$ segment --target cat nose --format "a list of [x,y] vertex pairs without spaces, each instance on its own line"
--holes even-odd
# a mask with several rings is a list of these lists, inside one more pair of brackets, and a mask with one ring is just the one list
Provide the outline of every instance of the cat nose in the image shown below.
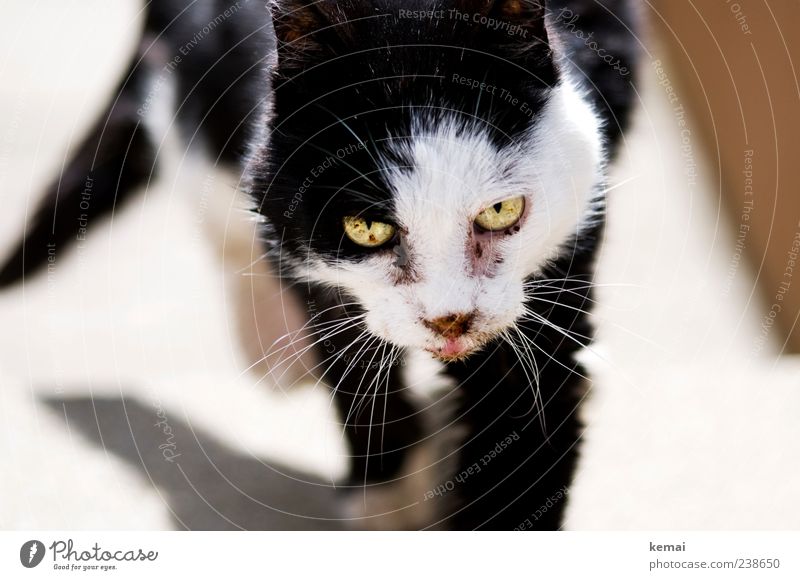
[[424,325],[428,328],[444,337],[449,339],[456,338],[466,333],[469,329],[474,317],[474,313],[460,313],[458,314],[452,314],[428,320],[423,320]]

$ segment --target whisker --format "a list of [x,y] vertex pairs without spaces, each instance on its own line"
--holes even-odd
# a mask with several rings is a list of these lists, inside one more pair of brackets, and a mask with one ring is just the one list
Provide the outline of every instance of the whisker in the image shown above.
[[[544,412],[544,403],[539,386],[539,370],[534,356],[525,345],[516,343],[506,330],[500,336],[511,346],[518,358],[518,362],[531,388],[534,399],[532,410],[536,409],[538,404],[540,410],[538,414],[543,433],[546,437],[546,422]],[[526,362],[530,362],[531,366],[530,370],[534,375],[532,380],[525,365]],[[512,327],[520,337],[525,337],[516,325]],[[526,349],[524,353],[522,349]]]
[[[378,347],[373,354],[367,366],[367,368],[361,378],[355,392],[353,394],[353,398],[343,423],[342,438],[344,438],[346,431],[346,427],[350,419],[353,414],[361,387],[367,375],[366,371],[370,369],[378,353],[378,350],[381,346],[379,337],[374,337],[374,342],[379,341]],[[373,382],[372,379],[367,387],[367,393]],[[360,406],[355,409],[356,414]],[[382,345],[386,345],[384,341]]]
[[539,301],[565,308],[594,317],[601,321],[603,325],[611,326],[627,333],[632,336],[641,340],[649,345],[658,349],[662,352],[669,352],[664,347],[655,341],[631,330],[621,324],[590,310],[584,310],[561,302],[544,299],[537,296],[531,296],[530,299]]
[[[366,453],[365,462],[365,469],[363,487],[364,485],[364,496],[365,508],[366,506],[366,495],[367,489],[368,467],[370,455],[370,450],[372,434],[372,428],[374,416],[375,405],[377,397],[373,395],[372,403],[368,428]],[[383,357],[385,353],[386,342],[384,342],[384,349],[381,356]],[[376,383],[376,394],[379,387],[379,383]],[[376,377],[380,377],[380,372],[376,373]]]
[[384,399],[383,418],[381,426],[381,443],[380,447],[381,453],[381,468],[383,468],[384,439],[387,416],[387,409],[389,394],[391,370],[401,355],[400,350],[396,349],[392,346],[390,350],[391,359],[389,362],[389,370],[387,371],[386,386]]
[[[357,327],[361,320],[354,320],[348,319],[326,332],[322,337],[286,358],[278,362],[275,366],[271,367],[269,374],[273,374],[280,367],[288,363],[293,363],[318,344],[335,336]],[[289,369],[291,365],[290,364],[276,380],[276,382],[280,380]],[[315,368],[320,365],[316,365]]]

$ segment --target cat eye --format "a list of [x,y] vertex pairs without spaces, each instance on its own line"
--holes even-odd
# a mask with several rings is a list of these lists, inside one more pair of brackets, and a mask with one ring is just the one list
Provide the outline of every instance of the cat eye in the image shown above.
[[491,232],[501,231],[515,225],[520,219],[525,207],[525,198],[522,196],[517,196],[494,204],[483,211],[475,218],[474,223],[483,230]]
[[379,247],[394,238],[395,230],[394,226],[386,223],[375,221],[368,221],[359,217],[348,216],[343,218],[343,224],[345,232],[349,239],[361,246],[371,248]]

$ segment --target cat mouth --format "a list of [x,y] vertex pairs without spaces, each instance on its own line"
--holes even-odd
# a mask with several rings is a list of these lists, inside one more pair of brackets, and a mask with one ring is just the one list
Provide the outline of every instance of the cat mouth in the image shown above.
[[435,346],[427,347],[425,350],[431,353],[434,357],[443,362],[453,362],[465,359],[477,350],[478,346],[474,341],[460,337],[458,338],[449,338],[445,340],[443,344]]

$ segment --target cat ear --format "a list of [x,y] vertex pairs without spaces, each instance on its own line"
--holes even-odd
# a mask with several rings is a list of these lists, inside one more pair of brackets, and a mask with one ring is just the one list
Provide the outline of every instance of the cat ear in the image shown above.
[[313,0],[271,0],[268,5],[271,14],[279,51],[282,47],[294,45],[298,48],[317,43],[313,37],[314,33],[323,27],[322,16]]
[[546,9],[545,0],[456,0],[456,5],[462,19],[471,23],[477,40],[485,46],[491,46],[507,50],[525,60],[532,58],[540,59],[544,55],[550,56],[549,42],[545,20]]

